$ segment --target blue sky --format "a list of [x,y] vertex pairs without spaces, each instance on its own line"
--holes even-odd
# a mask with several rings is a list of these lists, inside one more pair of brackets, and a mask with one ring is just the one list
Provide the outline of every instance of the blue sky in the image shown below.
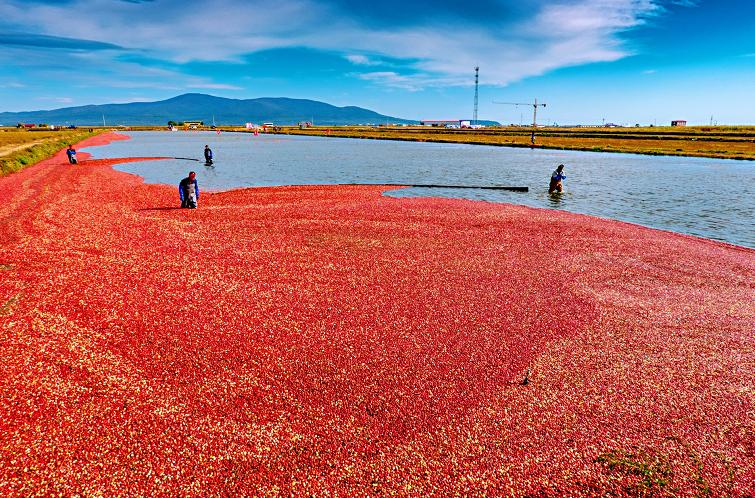
[[515,123],[532,121],[530,108],[498,105],[492,101],[527,102],[536,98],[548,105],[539,111],[539,122],[565,124],[611,122],[626,124],[665,124],[672,119],[685,119],[694,124],[755,124],[755,3],[751,0],[488,0],[462,1],[248,0],[3,0],[0,4],[0,111],[38,110],[99,103],[160,100],[191,91],[233,98],[280,96],[321,100],[336,105],[357,105],[390,115],[413,119],[456,119],[472,117],[475,65],[480,65],[480,118]]

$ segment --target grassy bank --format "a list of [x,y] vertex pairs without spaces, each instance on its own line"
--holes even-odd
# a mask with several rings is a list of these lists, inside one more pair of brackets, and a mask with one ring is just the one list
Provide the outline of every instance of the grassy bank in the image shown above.
[[[669,128],[543,128],[537,130],[536,147],[551,149],[647,154],[755,160],[755,127],[717,127]],[[530,147],[531,127],[502,127],[477,130],[464,130],[422,127],[356,127],[316,127],[305,129],[293,127],[283,127],[280,132],[286,134],[328,136],[351,138],[420,141],[447,143],[463,143],[484,145],[518,147]]]
[[[728,159],[755,160],[755,126],[709,127],[697,127],[594,128],[538,128],[535,147],[547,149],[570,150],[716,158]],[[467,130],[425,127],[359,126],[320,126],[303,129],[291,126],[282,126],[277,129],[277,133],[296,135],[326,136],[348,138],[470,144],[513,147],[531,147],[531,128],[514,126]],[[92,134],[81,133],[75,138],[62,138],[64,134],[76,133],[77,129],[55,132],[40,132],[12,131],[0,132],[0,159],[5,175],[8,161],[15,155],[3,156],[7,135],[17,134],[31,140],[47,134],[52,135],[49,139],[76,141]],[[135,131],[167,131],[163,126],[134,126],[123,129]],[[233,126],[218,126],[219,130],[233,132],[251,132],[245,128]],[[24,161],[37,161],[45,155],[20,158]],[[11,172],[31,163],[10,165]],[[95,134],[111,128],[94,128]],[[209,126],[200,129],[210,131]]]
[[4,176],[22,169],[49,157],[67,146],[102,132],[96,131],[91,132],[79,130],[43,131],[29,132],[31,131],[3,130],[0,134],[0,176]]

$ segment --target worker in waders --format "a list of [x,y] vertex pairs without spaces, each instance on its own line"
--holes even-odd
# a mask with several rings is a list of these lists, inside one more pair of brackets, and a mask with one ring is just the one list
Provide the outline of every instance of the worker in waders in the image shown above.
[[196,173],[192,171],[189,176],[181,180],[179,184],[179,194],[181,201],[181,208],[196,209],[199,195],[198,183],[196,179]]
[[73,149],[72,145],[69,145],[67,150],[66,151],[67,156],[70,164],[77,164],[76,151],[77,150]]
[[205,164],[208,165],[212,165],[213,163],[213,155],[212,151],[207,144],[206,146],[205,144],[204,154],[205,160]]
[[562,182],[566,177],[563,173],[564,165],[562,164],[557,167],[552,174],[550,181],[548,194],[559,192],[560,194],[563,190]]

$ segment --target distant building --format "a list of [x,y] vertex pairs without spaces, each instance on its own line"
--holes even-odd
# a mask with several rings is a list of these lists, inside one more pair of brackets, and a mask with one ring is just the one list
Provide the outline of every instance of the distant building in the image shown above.
[[453,128],[471,128],[472,126],[470,120],[421,120],[419,125],[426,126],[438,127]]
[[671,126],[674,127],[684,127],[687,125],[687,121],[685,120],[675,120],[671,122]]
[[459,125],[460,120],[420,120],[420,125],[424,126],[443,127],[450,125]]

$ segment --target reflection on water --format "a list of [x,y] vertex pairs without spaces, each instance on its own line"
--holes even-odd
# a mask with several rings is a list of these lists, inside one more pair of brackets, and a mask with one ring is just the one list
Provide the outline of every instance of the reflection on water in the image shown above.
[[[406,183],[529,186],[529,193],[487,190],[427,189],[403,189],[386,193],[391,196],[441,196],[510,203],[583,213],[755,247],[755,231],[752,227],[751,213],[755,211],[755,166],[752,162],[695,158],[649,156],[466,145],[309,137],[200,132],[132,132],[132,139],[89,149],[96,157],[164,156],[185,158],[118,165],[117,169],[141,175],[147,182],[176,184],[190,170],[197,171],[202,189],[219,190],[241,187],[304,184],[366,183]],[[552,195],[547,193],[550,176],[555,166],[565,164],[564,194]],[[202,159],[204,144],[210,144],[215,154],[214,168],[189,159]]]
[[566,192],[555,192],[548,194],[548,200],[551,208],[555,209],[559,209],[561,206],[562,199],[566,194]]

